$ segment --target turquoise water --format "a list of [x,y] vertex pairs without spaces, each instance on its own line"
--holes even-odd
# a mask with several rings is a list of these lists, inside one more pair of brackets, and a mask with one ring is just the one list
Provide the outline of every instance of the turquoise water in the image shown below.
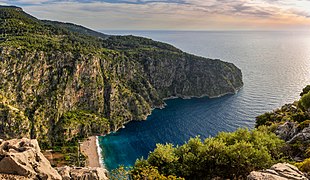
[[188,32],[156,31],[110,32],[104,31],[109,34],[130,34],[142,36],[169,43],[187,52],[206,57],[217,58],[236,64],[242,70],[243,74],[244,87],[235,95],[229,95],[219,98],[212,99],[206,98],[184,100],[180,99],[166,100],[167,107],[161,110],[157,109],[148,117],[147,121],[128,123],[125,128],[115,133],[99,138],[100,145],[102,149],[104,165],[110,170],[122,165],[128,166],[133,165],[136,159],[142,157],[147,157],[148,153],[154,149],[156,143],[165,143],[182,144],[190,138],[199,135],[203,138],[216,135],[219,131],[233,131],[240,127],[254,128],[255,117],[266,111],[270,111],[286,103],[289,103],[297,99],[301,90],[305,85],[310,84],[310,33],[302,32]]

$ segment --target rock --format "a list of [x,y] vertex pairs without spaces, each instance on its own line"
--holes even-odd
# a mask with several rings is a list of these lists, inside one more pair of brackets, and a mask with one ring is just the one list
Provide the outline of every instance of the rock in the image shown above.
[[298,141],[300,141],[306,143],[306,142],[310,143],[310,127],[308,127],[304,128],[300,133],[298,133],[288,141],[287,142],[287,143],[292,144]]
[[60,174],[63,179],[64,180],[70,180],[71,178],[70,172],[71,168],[67,166],[65,166],[63,167],[57,168],[58,173]]
[[276,134],[282,139],[286,141],[287,141],[293,138],[298,132],[298,124],[294,122],[286,122],[282,125],[278,126],[277,130],[275,131],[275,135]]
[[294,166],[287,163],[279,163],[274,165],[269,169],[261,171],[255,171],[251,172],[249,176],[246,178],[249,180],[308,180],[308,179],[302,172],[298,170],[298,168]]
[[3,180],[28,180],[30,179],[23,176],[14,175],[8,174],[0,174],[0,179]]
[[70,167],[67,166],[63,167],[57,168],[58,171],[61,176],[62,176],[63,180],[79,180],[83,179],[88,180],[108,180],[107,175],[107,170],[103,168],[89,167],[82,167],[84,168],[76,167]]
[[[24,138],[22,139],[14,139],[2,142],[0,146],[0,171],[2,179],[27,179],[58,180],[62,179],[56,170],[51,167],[50,163],[43,155],[40,150],[37,140],[32,140]],[[14,176],[15,178],[10,177]]]

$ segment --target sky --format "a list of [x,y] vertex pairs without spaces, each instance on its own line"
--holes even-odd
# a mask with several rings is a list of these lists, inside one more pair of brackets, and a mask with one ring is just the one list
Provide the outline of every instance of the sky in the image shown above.
[[0,5],[15,5],[21,7],[27,12],[35,16],[40,19],[45,19],[76,23],[97,30],[310,30],[310,0],[213,0],[0,0]]

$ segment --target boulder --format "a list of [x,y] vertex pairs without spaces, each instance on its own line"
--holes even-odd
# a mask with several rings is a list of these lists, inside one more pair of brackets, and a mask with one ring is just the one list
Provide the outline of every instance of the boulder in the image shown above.
[[8,174],[0,174],[0,179],[3,180],[29,180],[29,178],[23,176]]
[[294,166],[287,163],[279,163],[274,165],[269,169],[268,169],[261,171],[255,171],[251,172],[249,176],[246,178],[249,180],[308,180],[308,179],[302,172],[298,170],[298,168]]
[[301,132],[298,133],[294,136],[288,141],[287,142],[287,143],[292,144],[298,141],[300,141],[306,143],[310,143],[310,127],[308,127],[304,128]]
[[275,132],[275,134],[276,134],[282,139],[286,141],[288,141],[294,137],[298,132],[298,124],[294,122],[286,122],[283,124],[278,126],[278,127]]
[[17,177],[14,179],[20,179],[24,178],[29,179],[52,180],[60,180],[62,179],[56,170],[52,168],[50,163],[43,155],[40,150],[37,140],[32,140],[24,138],[22,139],[15,139],[4,141],[0,141],[0,172],[1,176],[8,176],[4,179],[10,179],[9,175],[10,176],[14,175]]
[[61,176],[62,176],[63,180],[86,180],[108,180],[107,175],[107,170],[103,168],[93,167],[82,167],[84,168],[78,167],[71,167],[66,166],[58,168],[57,169],[58,171]]

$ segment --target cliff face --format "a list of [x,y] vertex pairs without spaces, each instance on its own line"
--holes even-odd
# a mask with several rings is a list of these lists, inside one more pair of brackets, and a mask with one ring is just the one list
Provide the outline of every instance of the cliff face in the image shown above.
[[101,134],[120,128],[125,122],[133,120],[144,120],[151,112],[152,108],[163,107],[163,99],[173,96],[181,97],[198,96],[208,96],[212,97],[235,92],[243,85],[241,72],[234,64],[199,57],[185,53],[170,45],[143,38],[131,36],[101,36],[86,28],[54,22],[37,20],[19,9],[6,7],[1,7],[0,42],[0,99],[1,111],[15,115],[0,116],[2,129],[7,129],[12,123],[24,129],[22,133],[18,130],[10,129],[10,134],[6,132],[0,134],[5,137],[18,137],[22,134],[39,139],[41,143],[50,144],[69,140],[78,137],[84,137],[91,134]]
[[204,96],[215,97],[230,93],[235,93],[242,85],[242,78],[241,71],[232,64],[228,63],[224,63],[218,60],[206,59],[184,53],[176,56],[172,56],[168,53],[162,55],[161,60],[159,63],[153,55],[145,57],[145,70],[150,81],[157,90],[161,98],[166,98],[171,96],[184,98],[193,97],[199,97]]

